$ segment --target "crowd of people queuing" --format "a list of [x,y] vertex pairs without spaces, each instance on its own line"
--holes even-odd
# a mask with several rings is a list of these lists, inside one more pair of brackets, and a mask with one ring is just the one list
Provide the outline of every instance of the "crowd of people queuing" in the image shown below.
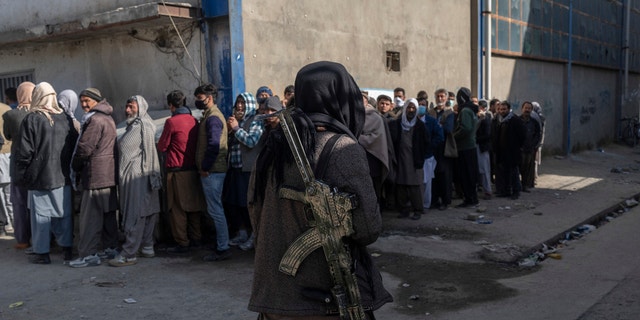
[[[207,212],[215,225],[216,245],[213,253],[202,258],[206,261],[217,261],[230,257],[229,245],[240,245],[245,251],[253,248],[246,196],[251,169],[260,149],[263,133],[273,127],[273,120],[253,121],[259,107],[253,95],[247,92],[238,95],[232,116],[226,119],[215,103],[217,89],[211,84],[200,85],[194,92],[195,106],[203,111],[201,119],[196,119],[187,105],[185,94],[177,90],[167,94],[167,104],[173,114],[165,123],[160,140],[156,143],[156,126],[148,112],[149,106],[144,97],[135,94],[125,101],[126,124],[124,132],[118,135],[113,116],[114,109],[97,88],[88,88],[77,94],[72,90],[63,90],[59,95],[49,83],[22,82],[18,87],[6,90],[8,104],[0,104],[3,134],[0,162],[0,198],[2,202],[0,229],[4,235],[12,227],[16,241],[15,247],[30,255],[30,263],[51,264],[50,247],[53,239],[62,250],[64,262],[74,268],[100,265],[104,260],[113,266],[125,266],[137,263],[137,256],[154,257],[154,232],[161,209],[160,190],[164,187],[169,211],[171,233],[177,245],[168,249],[168,253],[187,253],[191,247],[200,245],[202,236],[201,212]],[[279,111],[288,102],[273,95],[269,88],[263,86],[256,94],[264,113]],[[79,104],[85,113],[79,121],[74,114]],[[239,235],[229,240],[228,228],[230,224]],[[74,203],[79,203],[76,225],[74,232]],[[291,88],[287,88],[284,93],[288,100],[292,100]],[[77,241],[77,258],[73,255],[74,235]],[[230,222],[226,219],[223,199],[226,205]]]
[[[194,89],[195,107],[203,113],[196,119],[182,91],[174,90],[165,98],[172,115],[165,121],[161,136],[156,143],[156,126],[148,113],[150,107],[144,97],[135,94],[125,101],[125,131],[118,135],[113,116],[114,109],[97,88],[57,93],[50,84],[25,82],[5,92],[7,105],[0,104],[4,139],[0,155],[0,233],[12,225],[17,248],[29,254],[31,263],[50,264],[52,239],[61,249],[65,263],[75,268],[99,265],[106,260],[110,266],[136,265],[138,257],[154,257],[154,231],[158,222],[162,196],[166,203],[171,236],[175,245],[167,249],[168,254],[184,254],[201,245],[206,234],[215,234],[215,243],[203,261],[221,261],[231,257],[231,245],[247,251],[256,248],[254,288],[249,308],[267,315],[278,304],[287,314],[332,313],[324,303],[300,303],[301,296],[274,295],[260,287],[284,286],[293,293],[302,280],[319,287],[330,286],[330,278],[318,268],[327,268],[321,254],[313,257],[314,265],[303,268],[296,282],[277,272],[279,259],[291,242],[308,227],[302,203],[293,203],[277,195],[281,186],[301,185],[301,180],[276,116],[269,116],[295,105],[293,116],[305,151],[315,165],[325,161],[322,179],[358,195],[360,206],[353,211],[354,228],[353,243],[373,286],[363,293],[370,312],[391,300],[365,250],[357,249],[375,241],[381,229],[381,209],[397,210],[399,218],[419,219],[430,209],[448,210],[456,197],[463,200],[455,207],[472,207],[495,196],[516,199],[535,187],[544,133],[544,117],[538,102],[523,102],[517,116],[509,101],[479,100],[464,86],[455,93],[439,88],[430,103],[427,91],[420,91],[415,98],[407,97],[403,88],[395,88],[393,97],[383,94],[373,98],[359,88],[342,65],[322,61],[301,69],[294,85],[286,86],[282,100],[264,85],[253,94],[245,91],[236,96],[231,115],[226,118],[216,104],[217,88],[208,83]],[[322,159],[324,145],[336,144],[329,159]],[[81,120],[74,117],[78,104],[84,112]]]
[[442,88],[435,91],[434,102],[429,103],[427,91],[420,91],[415,98],[406,99],[404,89],[399,87],[394,90],[394,97],[380,95],[375,99],[365,99],[375,106],[386,123],[393,143],[389,146],[389,154],[396,159],[390,161],[396,173],[390,175],[379,193],[380,205],[399,210],[399,218],[419,219],[429,209],[447,210],[452,204],[452,199],[459,198],[463,201],[454,206],[459,208],[479,205],[479,192],[486,201],[495,196],[518,199],[522,192],[530,192],[535,186],[544,132],[544,117],[539,103],[526,101],[521,106],[519,115],[514,112],[509,101],[491,100],[480,100],[467,88],[462,87],[455,93]]
[[[126,100],[126,131],[118,137],[112,116],[113,108],[96,88],[87,88],[78,95],[70,89],[57,94],[50,84],[25,82],[6,91],[8,105],[0,104],[4,141],[0,154],[1,231],[12,225],[17,243],[14,247],[33,253],[32,262],[50,264],[49,247],[51,234],[63,249],[64,259],[72,267],[94,266],[107,259],[110,265],[121,266],[135,264],[138,256],[154,257],[154,231],[161,209],[160,190],[164,189],[172,238],[176,245],[167,249],[169,253],[188,253],[192,247],[202,245],[203,231],[201,212],[206,212],[213,223],[216,243],[213,253],[204,257],[204,261],[218,261],[231,257],[230,246],[253,250],[255,237],[249,213],[247,197],[252,169],[267,140],[268,133],[279,125],[277,116],[256,121],[256,115],[274,113],[294,104],[294,85],[286,86],[282,100],[267,86],[260,87],[254,95],[245,91],[236,97],[231,116],[226,119],[216,104],[217,89],[211,84],[200,85],[194,92],[195,107],[203,111],[201,119],[194,118],[182,91],[174,90],[166,96],[172,116],[166,120],[159,142],[154,141],[156,127],[148,113],[148,105],[144,97],[137,95]],[[434,92],[434,102],[429,102],[427,91],[420,91],[414,99],[406,97],[404,88],[397,87],[392,97],[383,94],[374,99],[362,90],[366,121],[357,142],[366,150],[368,168],[378,202],[383,209],[398,210],[398,218],[418,219],[430,209],[448,210],[456,197],[463,200],[456,207],[478,206],[480,194],[484,201],[496,196],[516,198],[534,188],[544,133],[544,117],[538,102],[522,102],[519,116],[514,112],[509,101],[479,100],[465,87],[455,93],[441,88]],[[73,260],[73,195],[80,198],[76,235],[78,258]],[[79,104],[84,112],[82,119],[76,119],[74,113]],[[119,243],[119,233],[124,234],[124,243]],[[164,161],[162,170],[158,152]]]

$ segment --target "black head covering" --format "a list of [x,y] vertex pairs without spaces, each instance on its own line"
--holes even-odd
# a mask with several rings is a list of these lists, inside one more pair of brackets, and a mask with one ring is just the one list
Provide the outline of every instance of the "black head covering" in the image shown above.
[[[296,103],[290,117],[294,122],[302,144],[311,166],[314,167],[313,151],[315,147],[315,126],[322,126],[333,132],[346,134],[352,137],[356,141],[364,126],[365,112],[361,91],[351,76],[341,64],[323,61],[310,64],[304,67],[298,72],[295,82],[295,91]],[[273,130],[269,130],[268,136],[264,146],[256,161],[255,199],[264,197],[268,168],[273,165],[275,183],[280,186],[284,175],[284,164],[294,163],[293,156],[280,126]]]
[[348,134],[356,140],[360,134],[364,125],[365,110],[360,89],[343,65],[334,62],[320,61],[308,65],[302,68],[298,73],[295,80],[295,90],[296,104],[312,121],[316,125],[324,126],[331,131]]
[[471,100],[471,90],[465,87],[461,87],[458,91],[456,95],[456,101],[458,105],[458,112],[461,112],[463,108],[469,107],[470,108],[476,113],[478,112],[478,106],[474,104]]

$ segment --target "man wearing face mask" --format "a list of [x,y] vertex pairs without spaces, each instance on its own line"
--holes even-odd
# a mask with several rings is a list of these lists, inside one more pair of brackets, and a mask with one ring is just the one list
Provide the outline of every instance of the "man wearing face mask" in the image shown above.
[[405,92],[404,88],[398,87],[394,89],[394,94],[393,109],[391,110],[391,114],[394,118],[398,118],[400,116],[403,111],[403,107],[405,103]]
[[217,95],[217,88],[210,83],[197,87],[194,93],[196,99],[195,104],[198,109],[204,110],[199,126],[199,132],[196,150],[196,161],[205,197],[208,213],[214,222],[216,234],[216,250],[211,254],[203,257],[203,261],[220,261],[230,258],[228,229],[221,198],[224,181],[227,169],[227,126],[224,116],[215,103],[215,99]]
[[423,209],[426,210],[431,207],[432,189],[432,181],[435,176],[435,170],[437,163],[434,156],[435,148],[440,145],[441,145],[444,140],[443,132],[442,128],[436,119],[427,113],[427,104],[428,102],[426,98],[422,98],[418,100],[419,105],[418,110],[418,117],[425,125],[428,133],[429,133],[431,140],[426,152],[423,171],[424,171],[423,198]]
[[[423,181],[424,173],[423,171],[424,161],[430,142],[430,137],[425,125],[419,120],[417,115],[418,101],[413,98],[407,101],[403,108],[403,112],[399,118],[390,123],[389,129],[396,152],[397,165],[396,179],[397,201],[399,212],[398,218],[404,218],[409,217],[410,211],[414,211],[410,219],[419,220],[423,212],[423,202],[421,188]],[[405,205],[410,202],[410,207]]]

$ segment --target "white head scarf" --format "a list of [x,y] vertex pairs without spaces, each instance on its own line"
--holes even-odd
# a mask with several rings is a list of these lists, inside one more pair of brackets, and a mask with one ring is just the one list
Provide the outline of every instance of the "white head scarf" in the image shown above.
[[[408,131],[415,125],[417,118],[417,109],[419,105],[419,104],[417,100],[418,99],[412,98],[406,101],[403,106],[401,118],[402,123],[402,127],[404,131]],[[407,118],[406,115],[406,111],[407,107],[411,104],[413,104],[416,109],[416,115],[410,122]]]
[[50,114],[59,114],[63,113],[62,108],[58,105],[56,97],[56,92],[50,84],[46,82],[40,82],[34,89],[32,94],[30,112],[39,112],[46,116],[52,127],[54,122]]

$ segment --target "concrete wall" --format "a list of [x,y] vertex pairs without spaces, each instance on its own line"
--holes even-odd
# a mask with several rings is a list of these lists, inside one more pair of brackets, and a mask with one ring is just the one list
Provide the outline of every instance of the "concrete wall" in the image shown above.
[[[65,89],[72,89],[78,92],[88,87],[97,87],[116,109],[115,119],[124,119],[124,103],[130,95],[139,94],[145,97],[153,110],[163,110],[166,105],[166,95],[173,89],[183,90],[191,104],[193,90],[200,82],[198,77],[194,74],[192,61],[187,58],[182,47],[162,48],[163,52],[152,43],[134,38],[125,34],[110,37],[79,41],[50,43],[45,45],[0,51],[0,74],[33,69],[35,82],[48,81],[59,92]],[[188,47],[201,73],[205,71],[199,53],[202,48],[202,36],[198,28],[192,29],[193,37]],[[154,30],[140,30],[137,36],[152,39],[160,31]]]
[[[565,154],[569,140],[571,151],[595,148],[614,141],[617,133],[616,113],[621,100],[616,96],[621,93],[620,75],[617,71],[573,65],[572,70],[572,82],[571,99],[567,97],[568,91],[567,64],[506,57],[494,56],[492,60],[492,93],[495,98],[511,101],[514,112],[519,114],[521,104],[525,101],[538,101],[543,108],[546,119],[545,154]],[[622,105],[621,116],[637,115],[640,101],[640,94],[635,94],[628,102]],[[630,80],[631,94],[639,92],[638,75],[631,75]],[[571,110],[570,115],[567,114],[569,102]],[[570,119],[570,127],[568,123],[568,115]]]
[[[97,1],[73,0],[30,0],[26,1],[6,0],[0,0],[0,15],[2,23],[0,25],[0,32],[31,28],[31,27],[62,23],[75,20],[81,17],[114,10],[146,3],[157,3],[160,1],[138,0],[119,0]],[[195,7],[199,6],[199,0],[180,0],[179,3],[188,3]]]
[[563,115],[564,105],[563,100],[565,96],[564,87],[566,71],[566,66],[562,64],[546,63],[530,60],[525,60],[495,56],[492,59],[492,86],[491,90],[493,97],[502,100],[508,100],[511,104],[514,112],[519,114],[521,105],[524,101],[538,101],[542,106],[546,120],[545,149],[562,149],[564,120]]
[[[431,97],[437,88],[445,87],[451,90],[471,85],[471,53],[469,36],[471,32],[470,6],[467,0],[409,0],[400,2],[387,0],[354,1],[334,0],[321,1],[303,0],[272,0],[268,1],[243,1],[243,25],[245,44],[246,89],[254,93],[259,86],[268,85],[281,97],[287,84],[293,84],[297,71],[306,64],[321,60],[332,60],[343,64],[352,74],[360,87],[392,89],[399,86],[404,87],[408,96],[415,96],[419,90],[426,90]],[[401,52],[401,72],[386,71],[386,50]]]

